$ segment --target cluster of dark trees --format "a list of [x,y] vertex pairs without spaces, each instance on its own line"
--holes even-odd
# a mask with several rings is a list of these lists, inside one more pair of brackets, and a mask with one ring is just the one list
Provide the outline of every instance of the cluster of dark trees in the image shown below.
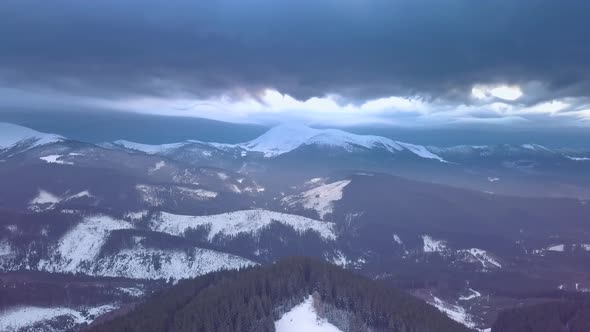
[[0,272],[0,311],[19,306],[60,307],[71,307],[76,308],[114,303],[124,304],[137,301],[137,298],[121,290],[130,287],[143,290],[148,293],[167,287],[165,281],[139,281],[121,278],[101,277],[95,277],[83,275],[64,274],[34,271],[11,271],[7,272]]
[[561,300],[505,310],[501,312],[492,327],[492,332],[585,332],[590,331],[590,297],[582,294],[577,294]]
[[321,314],[331,322],[345,331],[469,331],[465,327],[453,321],[431,306],[403,292],[321,261],[308,258],[293,257],[270,265],[249,268],[241,271],[224,271],[213,273],[190,280],[182,280],[175,286],[157,293],[130,313],[93,327],[93,332],[134,331],[200,331],[204,332],[225,331],[275,331],[274,323],[281,315],[314,293],[314,305],[318,308],[321,301]]

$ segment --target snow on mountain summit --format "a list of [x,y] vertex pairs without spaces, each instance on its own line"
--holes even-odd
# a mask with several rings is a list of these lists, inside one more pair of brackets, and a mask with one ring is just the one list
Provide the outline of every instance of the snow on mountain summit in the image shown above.
[[282,124],[272,128],[260,136],[250,141],[238,144],[216,143],[189,140],[184,142],[158,145],[149,145],[121,140],[113,142],[113,145],[150,154],[168,154],[180,149],[196,144],[207,145],[215,149],[228,150],[236,149],[241,150],[243,155],[248,152],[255,152],[262,153],[265,157],[270,158],[285,154],[304,146],[318,146],[340,148],[346,151],[351,152],[361,149],[380,149],[392,153],[407,151],[421,158],[432,159],[444,162],[444,159],[423,146],[395,141],[385,137],[370,135],[359,135],[336,129],[317,129],[297,124]]
[[352,151],[356,148],[361,148],[370,149],[381,148],[393,153],[400,151],[406,150],[411,152],[422,158],[433,159],[444,161],[442,158],[429,151],[423,146],[394,141],[385,137],[370,135],[358,135],[336,129],[316,129],[301,125],[280,125],[272,128],[261,136],[249,142],[241,144],[242,147],[250,151],[261,152],[267,157],[272,157],[287,153],[303,146],[310,145],[315,145],[344,148],[347,151]]
[[9,148],[21,142],[26,141],[31,144],[30,148],[37,146],[48,144],[60,141],[64,139],[63,137],[55,134],[52,134],[39,132],[29,128],[9,123],[0,123],[0,149],[4,149]]
[[289,152],[301,146],[307,141],[320,134],[323,130],[314,129],[309,127],[298,125],[278,125],[280,126],[273,127],[261,136],[249,142],[242,144],[243,147],[250,151],[263,152],[268,157],[276,156],[285,153]]

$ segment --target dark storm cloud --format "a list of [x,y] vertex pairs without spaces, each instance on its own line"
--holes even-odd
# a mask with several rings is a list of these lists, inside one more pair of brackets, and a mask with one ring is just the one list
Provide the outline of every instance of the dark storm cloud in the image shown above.
[[[530,101],[568,96],[582,96],[590,94],[590,40],[588,36],[590,5],[589,1],[484,1],[468,0],[446,1],[277,0],[205,1],[122,1],[118,0],[82,1],[73,0],[39,1],[0,1],[0,85],[27,89],[36,88],[89,96],[120,97],[135,95],[191,95],[202,97],[228,93],[256,95],[261,89],[273,88],[300,98],[336,93],[356,100],[391,95],[406,95],[463,100],[475,83],[502,83],[525,84],[534,80],[544,88],[531,88]],[[533,95],[542,89],[542,97]]]

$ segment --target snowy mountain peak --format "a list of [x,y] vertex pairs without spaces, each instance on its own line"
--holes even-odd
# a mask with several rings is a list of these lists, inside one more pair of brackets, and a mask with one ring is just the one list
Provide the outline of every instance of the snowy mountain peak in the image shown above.
[[336,129],[317,129],[299,124],[282,124],[272,128],[259,137],[247,142],[238,144],[214,143],[209,143],[191,140],[179,143],[156,145],[148,145],[121,140],[111,143],[111,145],[150,154],[164,154],[190,146],[195,143],[221,150],[238,149],[244,153],[248,151],[261,153],[268,158],[275,157],[287,153],[304,146],[319,146],[339,148],[351,152],[361,149],[380,149],[392,153],[407,151],[422,158],[438,160],[444,162],[442,158],[423,146],[395,141],[385,137],[370,135],[359,135]]
[[0,123],[0,149],[4,149],[12,147],[21,142],[26,141],[31,144],[30,148],[37,146],[54,143],[65,139],[63,137],[55,134],[42,133],[26,127],[8,123]]
[[243,147],[252,151],[263,152],[268,157],[276,156],[293,150],[304,144],[308,140],[322,133],[322,130],[315,129],[302,125],[283,124],[272,128],[259,137],[249,142],[243,144]]
[[442,158],[429,151],[426,147],[395,141],[385,137],[370,135],[360,135],[351,133],[336,129],[316,129],[301,125],[292,125],[279,125],[271,129],[261,136],[249,142],[242,144],[242,147],[250,151],[261,152],[267,157],[274,157],[291,151],[306,145],[318,145],[343,148],[348,151],[352,151],[357,148],[373,149],[378,148],[384,149],[393,153],[400,151],[406,150],[422,158],[433,159],[444,161]]

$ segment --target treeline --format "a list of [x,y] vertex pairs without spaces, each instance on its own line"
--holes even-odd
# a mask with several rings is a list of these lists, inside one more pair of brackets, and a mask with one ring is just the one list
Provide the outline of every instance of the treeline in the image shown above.
[[469,331],[465,327],[451,320],[436,309],[408,294],[329,264],[309,258],[288,258],[275,264],[238,271],[228,271],[213,273],[191,280],[180,281],[177,285],[153,296],[131,313],[93,328],[95,332],[169,331],[230,332],[236,331],[275,332],[274,323],[282,314],[314,293],[331,313],[325,313],[325,317],[346,317],[347,322],[331,322],[347,331],[408,331]]
[[590,296],[577,294],[560,300],[523,307],[508,309],[501,312],[492,327],[492,332],[585,332],[590,331]]
[[123,290],[129,288],[135,288],[150,293],[165,286],[165,281],[139,281],[122,278],[100,277],[95,277],[83,275],[65,274],[34,271],[13,271],[0,273],[0,312],[8,308],[19,306],[60,307],[75,307],[94,306],[117,302],[122,304],[137,301],[135,297]]

